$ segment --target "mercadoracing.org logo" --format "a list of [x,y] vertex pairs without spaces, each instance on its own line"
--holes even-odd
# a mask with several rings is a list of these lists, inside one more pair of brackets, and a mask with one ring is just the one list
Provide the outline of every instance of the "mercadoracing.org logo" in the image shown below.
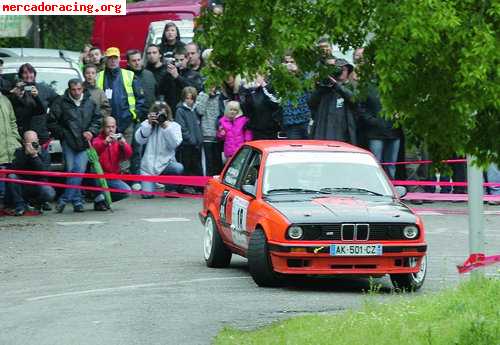
[[126,0],[0,0],[0,15],[126,15]]

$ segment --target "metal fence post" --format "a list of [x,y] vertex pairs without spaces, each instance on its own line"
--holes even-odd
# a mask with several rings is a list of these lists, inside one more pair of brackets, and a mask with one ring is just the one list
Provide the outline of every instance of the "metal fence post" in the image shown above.
[[[469,254],[480,253],[484,253],[485,245],[484,237],[483,194],[483,171],[478,167],[473,165],[473,157],[468,155],[467,160],[468,196],[469,226]],[[471,276],[476,277],[484,275],[484,270],[481,268],[472,271]]]

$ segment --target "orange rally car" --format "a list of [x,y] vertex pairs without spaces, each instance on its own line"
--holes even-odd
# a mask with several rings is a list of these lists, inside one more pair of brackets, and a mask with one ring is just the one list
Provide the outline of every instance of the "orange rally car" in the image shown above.
[[360,148],[344,143],[332,141],[257,141],[246,143],[227,163],[221,175],[210,179],[204,191],[203,209],[199,215],[204,226],[204,256],[208,267],[224,267],[229,265],[233,253],[247,257],[251,276],[259,286],[278,286],[282,281],[283,275],[341,275],[382,276],[389,273],[393,285],[401,289],[416,290],[422,286],[426,273],[426,245],[423,223],[400,199],[407,192],[404,187],[394,188],[372,154]]

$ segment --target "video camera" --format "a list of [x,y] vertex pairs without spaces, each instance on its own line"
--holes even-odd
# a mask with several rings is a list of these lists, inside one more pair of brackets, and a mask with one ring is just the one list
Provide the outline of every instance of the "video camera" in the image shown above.
[[158,123],[161,125],[167,121],[167,116],[165,112],[161,111],[162,112],[157,112],[156,114]]

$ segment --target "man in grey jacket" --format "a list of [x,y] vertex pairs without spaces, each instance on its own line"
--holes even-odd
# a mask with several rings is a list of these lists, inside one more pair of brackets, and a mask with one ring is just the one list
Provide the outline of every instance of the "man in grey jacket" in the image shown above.
[[[151,176],[168,175],[181,175],[184,170],[183,165],[176,161],[175,154],[176,148],[182,143],[182,134],[180,125],[173,121],[172,113],[166,102],[156,102],[151,108],[149,113],[147,119],[143,121],[138,129],[135,133],[135,140],[141,145],[146,145],[144,153],[141,162],[141,175]],[[149,192],[154,190],[154,182],[142,181],[142,190]],[[142,198],[146,199],[153,198],[153,195],[143,195]]]

